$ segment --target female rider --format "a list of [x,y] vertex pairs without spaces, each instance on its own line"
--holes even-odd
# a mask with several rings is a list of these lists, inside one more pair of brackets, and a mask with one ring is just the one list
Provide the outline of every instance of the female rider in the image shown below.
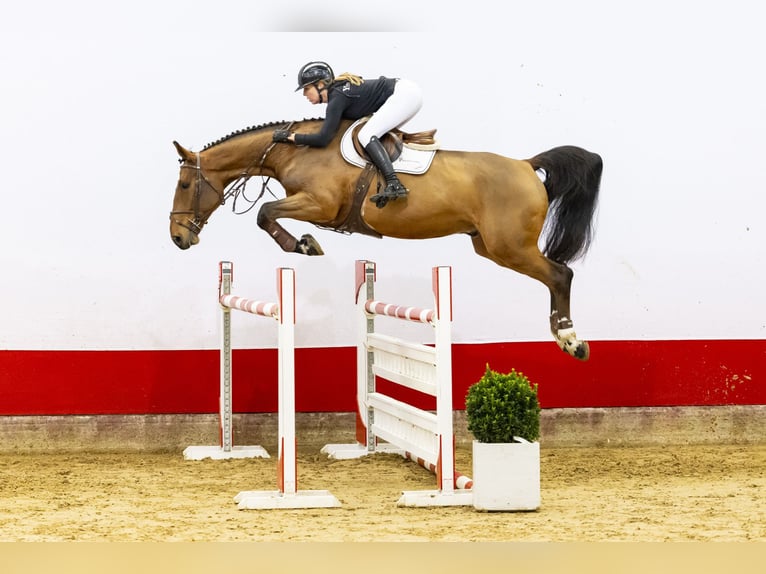
[[312,104],[327,104],[326,114],[319,132],[310,134],[291,132],[287,130],[276,130],[273,136],[275,142],[288,142],[315,147],[326,147],[337,133],[342,119],[356,120],[367,116],[371,116],[358,133],[358,138],[369,157],[386,179],[385,189],[369,198],[380,209],[388,202],[407,195],[408,191],[399,181],[387,152],[379,140],[389,130],[400,127],[412,118],[422,106],[422,94],[419,86],[410,80],[384,77],[368,80],[347,72],[335,78],[330,66],[324,62],[309,62],[300,69],[298,76],[298,88]]

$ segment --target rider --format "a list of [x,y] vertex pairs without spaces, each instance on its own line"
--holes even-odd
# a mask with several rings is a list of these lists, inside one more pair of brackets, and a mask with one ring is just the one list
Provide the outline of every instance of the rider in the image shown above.
[[308,63],[301,68],[298,75],[298,88],[312,104],[327,103],[326,114],[320,132],[309,134],[291,132],[287,130],[276,130],[273,136],[275,142],[289,141],[296,144],[317,147],[326,147],[337,133],[342,118],[355,120],[372,115],[359,131],[357,137],[372,161],[383,175],[386,181],[385,189],[369,198],[380,209],[389,201],[407,195],[408,191],[398,179],[389,156],[379,139],[389,130],[402,126],[418,112],[422,104],[422,94],[419,86],[410,80],[384,77],[370,80],[348,73],[335,77],[331,67],[325,62],[317,61]]

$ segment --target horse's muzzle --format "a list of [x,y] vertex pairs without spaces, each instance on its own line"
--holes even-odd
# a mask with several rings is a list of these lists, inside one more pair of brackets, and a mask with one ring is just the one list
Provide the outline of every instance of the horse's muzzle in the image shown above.
[[175,245],[179,248],[183,250],[187,249],[191,246],[191,242],[185,239],[179,235],[172,235],[172,239]]
[[200,225],[194,220],[189,219],[187,221],[175,219],[171,212],[170,225],[170,232],[171,238],[175,245],[181,249],[185,250],[199,242],[198,234],[204,224]]
[[174,244],[179,248],[183,250],[189,249],[190,247],[199,243],[199,238],[197,234],[193,233],[177,233],[175,234],[171,233],[171,238]]

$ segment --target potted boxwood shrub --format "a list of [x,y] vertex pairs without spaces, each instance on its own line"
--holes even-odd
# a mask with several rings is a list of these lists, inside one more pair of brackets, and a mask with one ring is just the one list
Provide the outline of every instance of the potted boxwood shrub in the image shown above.
[[540,456],[539,452],[540,408],[537,393],[537,385],[532,385],[526,376],[515,370],[505,374],[492,371],[487,364],[486,371],[480,380],[469,387],[465,400],[467,428],[473,435],[473,503],[476,510],[497,511],[518,511],[537,510],[540,505]]

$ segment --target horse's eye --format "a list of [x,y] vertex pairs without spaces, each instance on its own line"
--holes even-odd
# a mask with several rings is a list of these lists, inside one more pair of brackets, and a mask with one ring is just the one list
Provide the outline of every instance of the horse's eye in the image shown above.
[[182,182],[181,184],[181,188],[184,189],[188,189],[190,186],[191,185],[187,182]]

